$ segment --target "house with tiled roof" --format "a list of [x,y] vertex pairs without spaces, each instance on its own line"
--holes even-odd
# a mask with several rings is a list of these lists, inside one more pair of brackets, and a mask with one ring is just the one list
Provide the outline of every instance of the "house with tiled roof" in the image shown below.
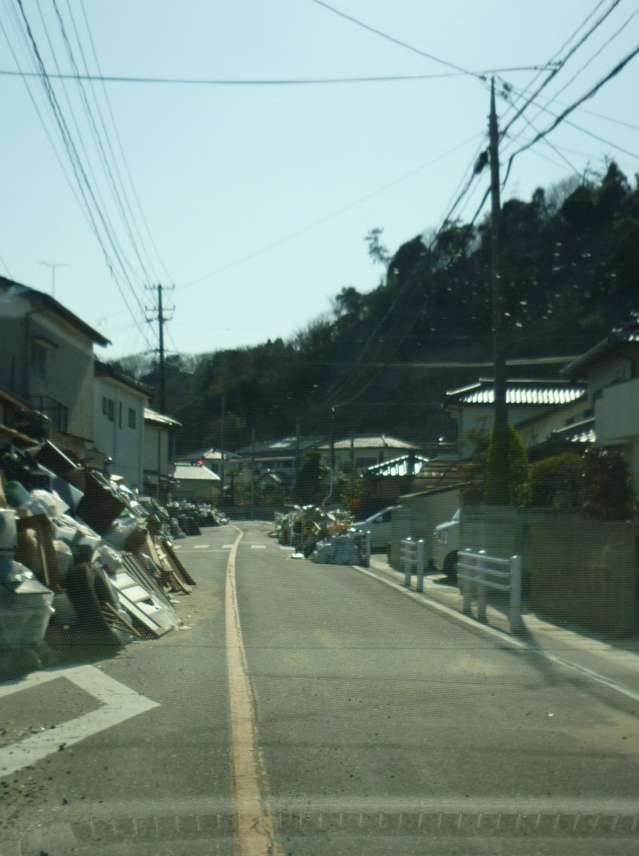
[[[533,447],[546,441],[555,430],[561,429],[572,423],[581,421],[589,416],[589,405],[586,394],[586,384],[563,379],[558,380],[538,379],[512,379],[507,381],[506,400],[509,423],[517,427],[527,448]],[[474,453],[481,438],[487,439],[491,434],[494,418],[494,382],[490,379],[480,379],[477,383],[450,391],[445,396],[444,407],[458,425],[457,441],[460,458],[468,458]]]
[[371,434],[369,435],[354,435],[350,437],[323,443],[318,448],[322,454],[323,462],[326,466],[330,466],[331,454],[334,458],[336,469],[349,470],[361,473],[378,464],[382,464],[405,454],[419,451],[420,447],[414,444],[387,434]]
[[580,426],[572,426],[576,430],[580,427],[583,432],[588,431],[600,446],[614,446],[622,448],[634,477],[635,489],[639,488],[639,316],[633,316],[628,322],[612,330],[608,336],[568,365],[561,374],[573,381],[585,382],[589,421]]

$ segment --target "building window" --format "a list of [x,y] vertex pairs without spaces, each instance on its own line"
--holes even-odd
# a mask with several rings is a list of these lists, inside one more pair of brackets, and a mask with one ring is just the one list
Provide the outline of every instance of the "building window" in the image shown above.
[[128,408],[128,427],[134,429],[136,428],[136,412],[134,408]]
[[122,410],[123,412],[122,402],[119,402],[118,413],[118,426],[121,430],[122,426]]
[[30,359],[31,379],[38,381],[45,382],[47,374],[47,357],[48,349],[42,345],[36,342],[32,342]]
[[114,422],[115,414],[115,401],[106,397],[103,397],[102,402],[102,413],[106,416],[109,421]]

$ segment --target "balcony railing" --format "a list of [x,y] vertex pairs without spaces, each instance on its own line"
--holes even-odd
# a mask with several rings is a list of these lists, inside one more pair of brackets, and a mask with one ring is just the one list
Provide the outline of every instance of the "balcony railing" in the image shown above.
[[68,408],[60,402],[48,396],[30,396],[30,402],[34,409],[38,411],[43,417],[43,429],[47,424],[53,429],[62,433],[67,433],[68,429]]

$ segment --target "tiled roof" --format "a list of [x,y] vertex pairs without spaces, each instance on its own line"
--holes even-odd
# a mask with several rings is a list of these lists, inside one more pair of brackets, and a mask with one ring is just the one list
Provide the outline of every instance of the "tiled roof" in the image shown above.
[[550,436],[551,441],[555,441],[581,443],[596,443],[595,421],[594,417],[553,431]]
[[[334,442],[333,446],[335,450],[362,449],[378,449],[385,448],[408,449],[416,449],[420,447],[397,438],[382,434],[380,435],[356,436],[352,438],[342,439]],[[324,450],[330,448],[330,444],[326,443],[319,447]]]
[[[507,405],[535,405],[552,406],[568,404],[577,400],[585,394],[586,387],[582,384],[574,384],[564,381],[526,380],[512,380],[507,383],[506,396]],[[490,405],[494,403],[494,390],[493,381],[482,379],[478,383],[446,393],[446,401],[451,404],[480,405]]]

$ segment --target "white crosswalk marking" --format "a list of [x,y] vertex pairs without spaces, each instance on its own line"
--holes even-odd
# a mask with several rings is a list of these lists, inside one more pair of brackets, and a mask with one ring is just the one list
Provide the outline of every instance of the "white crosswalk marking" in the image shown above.
[[20,683],[0,686],[0,698],[55,680],[66,679],[99,700],[103,704],[98,709],[60,724],[53,730],[49,730],[25,738],[0,750],[0,775],[7,776],[58,751],[61,744],[70,746],[128,719],[155,708],[158,704],[108,676],[94,666],[81,666],[31,674]]

